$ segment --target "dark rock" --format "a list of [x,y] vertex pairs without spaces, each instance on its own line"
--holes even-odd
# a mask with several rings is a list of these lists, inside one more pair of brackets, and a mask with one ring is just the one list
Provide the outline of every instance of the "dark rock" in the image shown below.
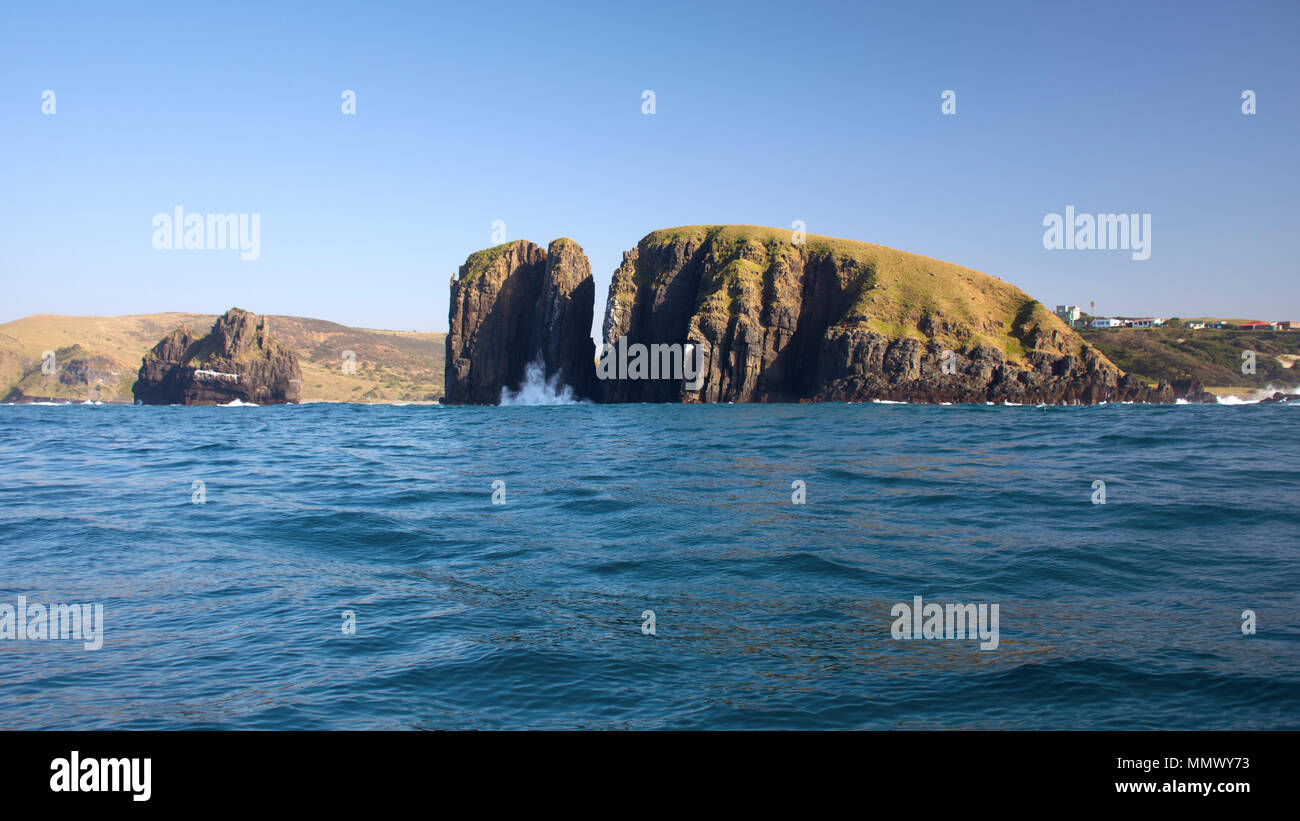
[[259,404],[279,404],[299,401],[302,379],[297,356],[292,350],[269,333],[267,319],[237,308],[233,308],[217,319],[209,333],[201,337],[186,327],[173,330],[145,355],[133,393],[137,401],[144,404],[183,404],[187,405],[226,404],[236,400]]
[[597,388],[591,332],[595,288],[588,261],[580,246],[568,238],[553,241],[546,252],[530,241],[517,241],[470,255],[451,284],[444,404],[498,404],[503,388],[517,389],[524,379],[528,364],[541,362],[545,377],[571,387],[577,398],[592,398]]
[[[671,379],[611,379],[601,383],[601,399],[610,402],[756,402],[892,400],[916,402],[1075,403],[1204,401],[1209,395],[1198,382],[1149,385],[1123,372],[1029,296],[996,278],[914,255],[857,242],[811,237],[799,245],[790,241],[788,232],[744,226],[697,226],[651,233],[627,254],[611,280],[604,324],[605,343],[694,344],[704,353],[704,380],[698,391]],[[989,340],[1017,351],[1015,362]],[[943,372],[944,351],[952,351],[950,373]]]
[[1294,401],[1300,401],[1300,394],[1289,394],[1279,391],[1268,397],[1261,400],[1261,403],[1284,403]]

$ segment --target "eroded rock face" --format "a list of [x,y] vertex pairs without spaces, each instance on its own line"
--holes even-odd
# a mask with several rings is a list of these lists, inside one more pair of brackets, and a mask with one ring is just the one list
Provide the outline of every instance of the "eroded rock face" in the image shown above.
[[1027,354],[1027,367],[1009,365],[1001,351],[985,345],[947,357],[950,372],[944,372],[945,350],[939,345],[910,338],[890,340],[872,332],[830,332],[823,337],[823,353],[817,361],[822,380],[811,398],[816,401],[861,401],[865,399],[938,403],[1090,404],[1121,401],[1170,403],[1195,393],[1199,402],[1200,387],[1185,386],[1182,393],[1166,382],[1153,388],[1118,370],[1093,349],[1079,356],[1034,350]]
[[200,336],[185,326],[172,331],[145,355],[133,393],[137,401],[146,404],[183,404],[187,405],[226,404],[236,400],[259,404],[277,404],[299,401],[302,379],[297,354],[270,334],[266,318],[233,307],[218,319],[206,335]]
[[444,402],[450,404],[498,404],[503,389],[518,390],[530,362],[541,362],[545,378],[570,387],[577,398],[595,397],[594,345],[591,334],[595,287],[588,261],[580,246],[568,238],[554,240],[546,251],[529,241],[517,241],[470,255],[451,284]]
[[651,233],[624,257],[611,282],[603,331],[606,344],[695,344],[702,353],[703,379],[697,390],[679,380],[609,379],[601,381],[601,399],[610,402],[767,402],[892,400],[918,402],[1073,403],[1202,401],[1207,395],[1198,383],[1147,385],[1125,374],[1029,296],[996,278],[935,260],[863,243],[814,237],[795,243],[787,232],[746,226],[698,226]]

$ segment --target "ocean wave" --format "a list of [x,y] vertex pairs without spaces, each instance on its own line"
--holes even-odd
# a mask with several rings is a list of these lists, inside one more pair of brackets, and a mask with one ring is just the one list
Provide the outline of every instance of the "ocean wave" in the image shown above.
[[1263,388],[1257,389],[1244,396],[1230,395],[1216,397],[1216,403],[1223,405],[1233,405],[1256,404],[1265,399],[1271,398],[1275,393],[1291,394],[1300,393],[1300,385],[1292,387],[1274,385],[1270,383]]
[[540,359],[526,365],[524,380],[517,391],[512,391],[505,387],[501,389],[500,406],[529,406],[574,405],[584,404],[574,396],[573,389],[560,381],[561,377],[558,373],[547,379],[544,374],[544,367]]
[[[1300,444],[1290,412],[1258,409],[1244,438],[1238,412],[1121,406],[1069,412],[896,403],[710,406],[635,404],[525,412],[473,406],[423,413],[408,406],[322,404],[246,415],[201,408],[126,406],[0,412],[0,524],[7,536],[0,567],[9,589],[34,601],[103,601],[112,625],[95,654],[8,647],[0,724],[17,729],[679,728],[683,729],[901,727],[1272,729],[1300,726],[1300,574],[1287,533],[1300,492]],[[970,642],[892,640],[891,606],[920,594],[935,601],[1001,603],[1001,648],[986,653]],[[1259,610],[1259,635],[1241,634],[1243,608]],[[341,612],[354,611],[357,634],[340,633]],[[1105,505],[1090,501],[1094,479],[1106,481]],[[657,634],[642,633],[647,609],[657,616]]]

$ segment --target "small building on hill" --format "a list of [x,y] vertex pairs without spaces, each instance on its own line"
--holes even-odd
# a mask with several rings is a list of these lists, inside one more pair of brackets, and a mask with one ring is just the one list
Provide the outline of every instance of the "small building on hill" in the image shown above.
[[1077,323],[1081,315],[1081,311],[1077,306],[1063,305],[1058,305],[1055,310],[1056,315],[1068,325],[1072,327]]

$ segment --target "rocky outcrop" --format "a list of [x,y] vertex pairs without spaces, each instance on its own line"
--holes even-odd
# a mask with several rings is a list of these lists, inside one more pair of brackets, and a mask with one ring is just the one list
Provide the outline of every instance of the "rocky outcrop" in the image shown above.
[[593,398],[597,389],[594,366],[595,347],[591,337],[595,287],[588,260],[578,244],[565,237],[552,242],[546,252],[533,243],[521,240],[471,254],[452,282],[446,350],[445,404],[498,404],[503,389],[516,390],[524,380],[528,364],[539,363],[545,379],[570,387],[577,398]]
[[54,351],[50,359],[34,361],[17,384],[9,390],[0,403],[64,402],[73,401],[111,402],[123,400],[117,391],[119,374],[129,368],[107,357],[90,352],[77,343]]
[[1261,403],[1279,403],[1300,402],[1300,394],[1291,394],[1278,391],[1269,396],[1260,400]]
[[136,401],[145,404],[173,404],[196,405],[227,404],[235,400],[259,404],[276,404],[300,401],[302,380],[297,354],[270,334],[267,319],[237,308],[233,308],[217,319],[207,335],[200,336],[186,327],[173,330],[145,355],[133,391]]
[[993,277],[947,263],[875,245],[750,226],[695,226],[654,232],[625,255],[611,282],[602,335],[609,346],[695,344],[702,355],[703,378],[690,385],[681,379],[607,379],[601,383],[601,399],[613,402],[769,402],[893,400],[918,402],[1073,403],[1202,401],[1207,395],[1198,383],[1167,383],[1151,386],[1120,370],[1027,294]]

